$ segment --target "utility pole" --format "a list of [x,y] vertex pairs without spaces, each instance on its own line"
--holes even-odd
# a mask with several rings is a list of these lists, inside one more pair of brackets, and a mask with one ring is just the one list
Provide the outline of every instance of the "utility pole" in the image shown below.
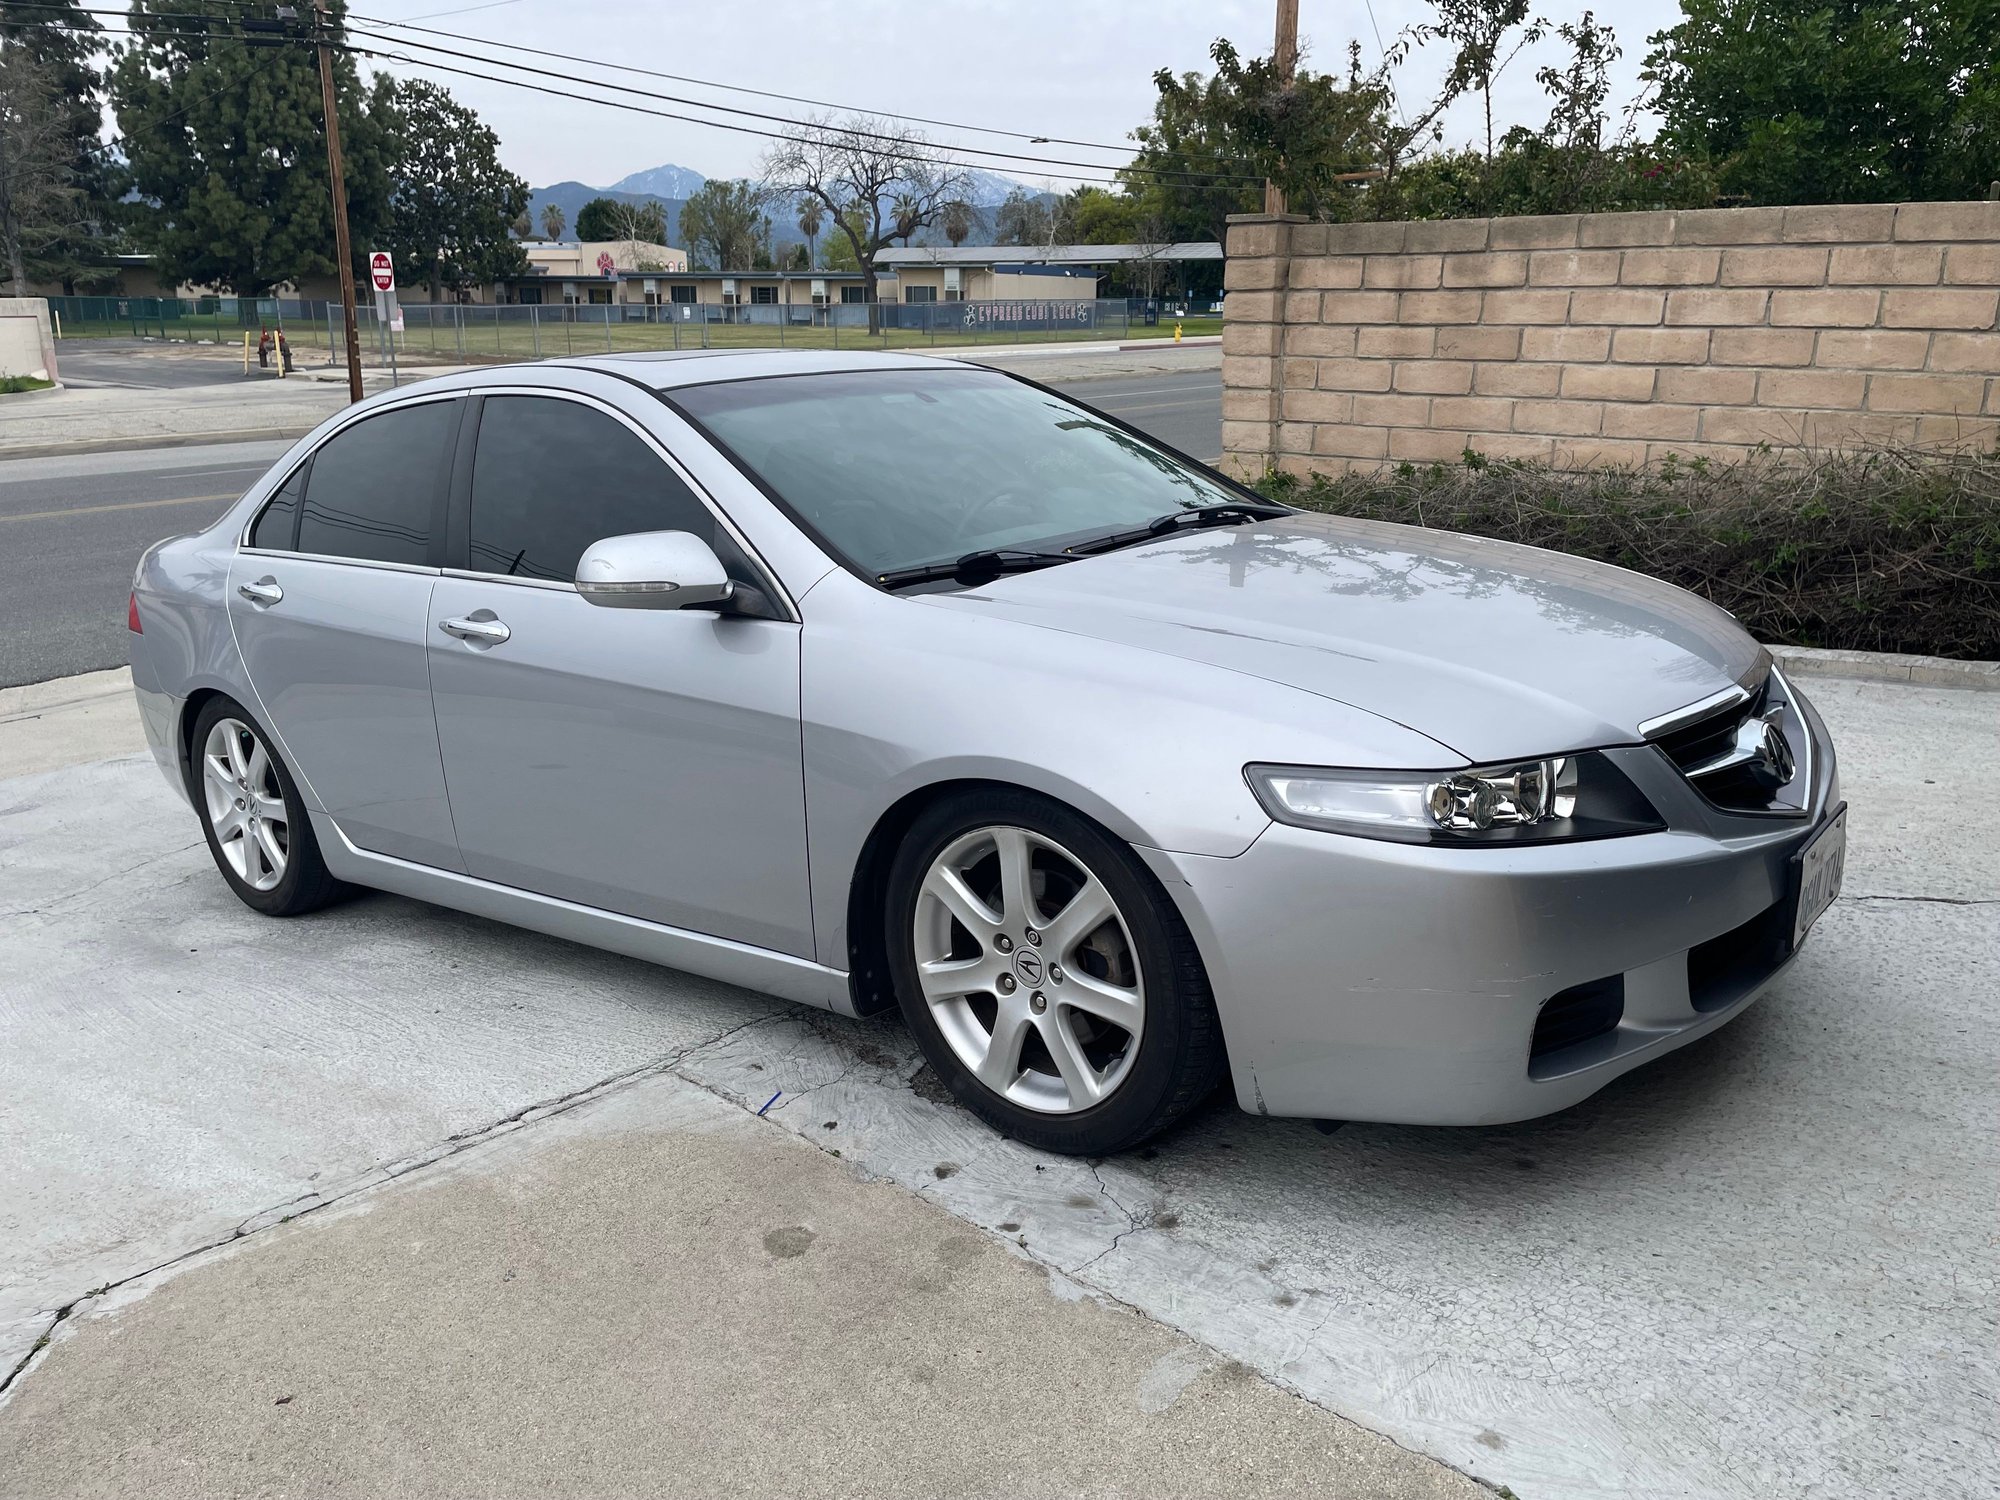
[[[1273,60],[1274,69],[1281,83],[1289,85],[1294,78],[1298,53],[1298,0],[1277,0]],[[1284,191],[1267,177],[1265,185],[1265,213],[1282,214],[1288,210]]]
[[339,279],[341,290],[350,400],[358,403],[363,397],[361,366],[356,313],[356,298],[344,176],[344,162],[339,132],[331,46],[328,39],[329,18],[324,0],[314,0],[315,28],[328,155]]

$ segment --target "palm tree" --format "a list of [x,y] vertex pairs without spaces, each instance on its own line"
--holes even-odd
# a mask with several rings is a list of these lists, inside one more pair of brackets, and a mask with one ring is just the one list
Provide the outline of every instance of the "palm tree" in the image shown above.
[[798,210],[797,224],[807,241],[807,269],[813,269],[816,263],[816,237],[823,224],[822,208],[817,199],[806,198]]
[[970,206],[962,200],[955,200],[946,206],[943,223],[944,233],[954,249],[959,247],[969,235],[972,227]]
[[550,203],[545,205],[541,213],[541,224],[545,237],[550,240],[561,240],[566,224],[566,215],[558,204]]

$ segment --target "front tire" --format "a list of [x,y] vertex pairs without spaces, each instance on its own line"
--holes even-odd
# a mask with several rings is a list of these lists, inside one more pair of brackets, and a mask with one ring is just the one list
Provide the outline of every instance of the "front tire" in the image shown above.
[[191,736],[193,798],[213,859],[228,885],[244,904],[267,916],[296,916],[322,908],[344,895],[348,889],[328,873],[294,780],[263,729],[235,701],[219,696],[202,705]]
[[1127,846],[1069,808],[1031,792],[999,788],[955,794],[920,814],[893,861],[888,884],[888,944],[899,1004],[925,1056],[957,1100],[1008,1136],[1064,1154],[1101,1155],[1129,1149],[1168,1125],[1212,1090],[1224,1068],[1222,1037],[1212,995],[1193,939],[1163,890]]

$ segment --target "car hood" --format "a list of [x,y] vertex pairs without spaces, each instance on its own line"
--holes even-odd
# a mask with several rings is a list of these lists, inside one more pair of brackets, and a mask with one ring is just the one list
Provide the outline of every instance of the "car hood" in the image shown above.
[[1185,658],[1289,685],[1398,722],[1474,762],[1521,758],[1635,741],[1642,722],[1719,692],[1757,668],[1764,651],[1726,612],[1685,591],[1616,567],[1478,537],[1336,517],[1300,515],[1262,523],[1188,533],[960,592],[924,596],[924,602]]

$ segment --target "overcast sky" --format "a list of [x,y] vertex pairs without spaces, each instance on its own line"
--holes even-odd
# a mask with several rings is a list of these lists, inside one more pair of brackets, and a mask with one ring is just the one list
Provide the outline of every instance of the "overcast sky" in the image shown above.
[[[1150,114],[1154,69],[1207,69],[1207,47],[1218,34],[1229,37],[1245,55],[1265,55],[1271,46],[1272,3],[1235,0],[741,0],[729,5],[663,4],[656,0],[521,0],[460,11],[470,0],[352,0],[358,16],[413,21],[470,35],[894,113],[1115,144]],[[671,162],[717,177],[752,174],[763,144],[753,137],[588,105],[439,73],[431,75],[480,112],[501,136],[505,164],[537,186],[567,178],[604,186],[634,171]],[[1422,0],[1372,0],[1372,7],[1343,0],[1301,0],[1301,29],[1311,67],[1342,71],[1349,39],[1359,39],[1369,66],[1402,30],[1431,15]],[[1594,13],[1615,29],[1625,53],[1614,71],[1614,105],[1631,99],[1649,34],[1675,21],[1679,7],[1656,0],[1598,0]],[[1551,41],[1516,58],[1496,90],[1499,125],[1542,122],[1547,109],[1534,69],[1563,55]],[[1397,76],[1407,109],[1431,97],[1447,61],[1442,47],[1415,53]],[[800,107],[625,75],[631,85],[787,113]],[[1074,149],[1041,148],[932,127],[932,136],[1034,153],[1079,156]],[[1470,141],[1483,128],[1469,99],[1446,117],[1447,140]],[[1552,0],[1540,9],[1552,21],[1574,20],[1585,6]],[[1033,165],[978,159],[1002,174],[1040,180]],[[568,64],[522,59],[565,71],[590,72]]]

